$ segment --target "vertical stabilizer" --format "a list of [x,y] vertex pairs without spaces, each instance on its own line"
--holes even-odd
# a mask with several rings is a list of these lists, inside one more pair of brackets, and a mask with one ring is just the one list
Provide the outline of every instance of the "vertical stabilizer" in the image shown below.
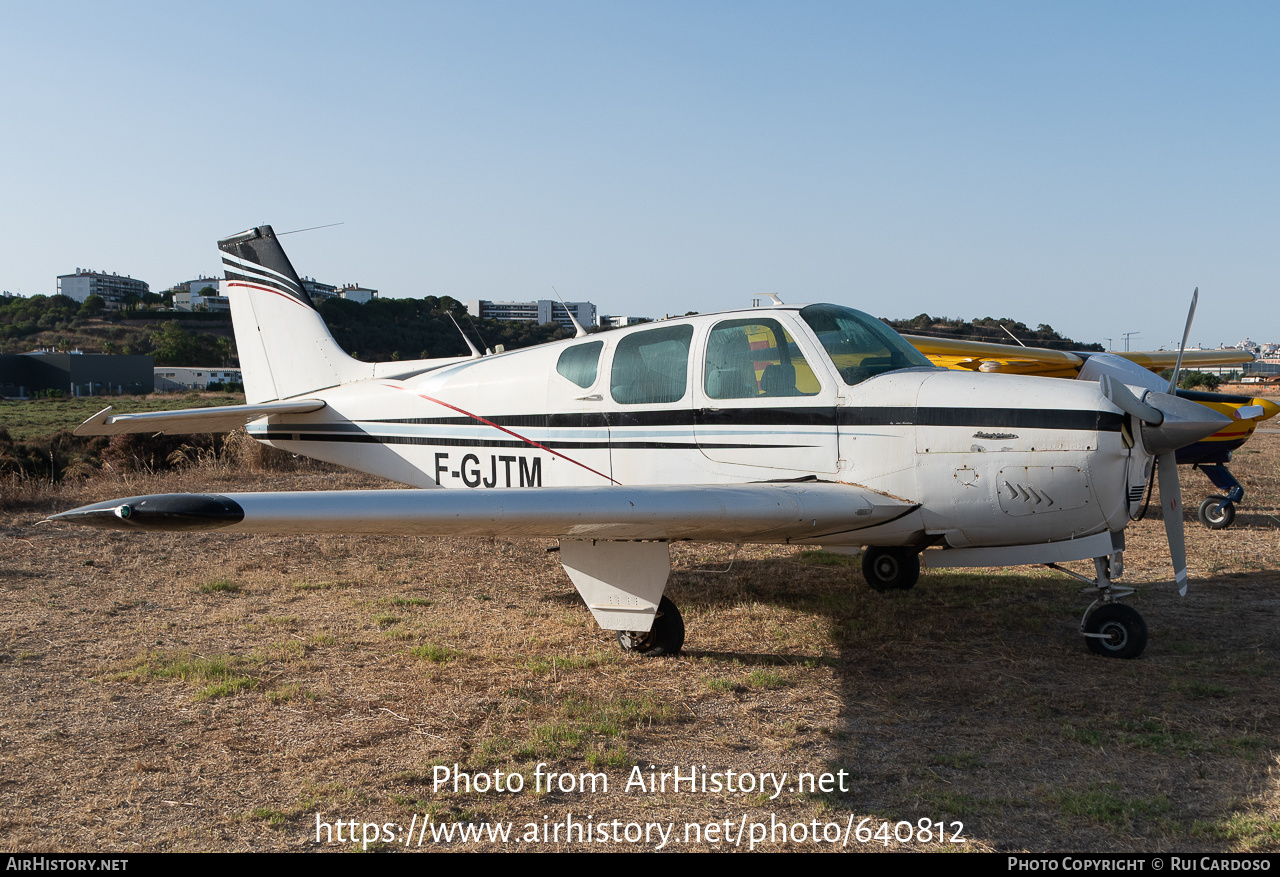
[[374,366],[351,358],[334,341],[270,226],[262,226],[220,240],[237,346],[248,404],[285,399],[344,383],[370,378],[374,375]]

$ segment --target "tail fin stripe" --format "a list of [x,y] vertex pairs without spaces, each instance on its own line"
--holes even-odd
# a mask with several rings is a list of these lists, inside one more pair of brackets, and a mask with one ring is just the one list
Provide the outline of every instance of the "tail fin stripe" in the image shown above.
[[[228,255],[224,255],[223,262],[229,280],[234,279],[241,279],[259,282],[282,290],[301,299],[303,290],[292,279],[257,264]],[[241,272],[243,276],[233,276],[236,272]]]
[[223,253],[223,264],[229,263],[240,269],[263,274],[271,277],[279,281],[297,287],[296,282],[290,277],[265,266],[230,253]]
[[229,282],[230,287],[241,287],[251,289],[255,289],[275,294],[287,299],[297,305],[310,308],[310,306],[300,301],[294,296],[275,288],[268,287],[260,283],[252,282],[247,282],[237,279]]
[[226,280],[236,283],[245,283],[270,288],[301,302],[301,298],[295,290],[282,284],[258,276],[239,273],[227,268],[225,272]]

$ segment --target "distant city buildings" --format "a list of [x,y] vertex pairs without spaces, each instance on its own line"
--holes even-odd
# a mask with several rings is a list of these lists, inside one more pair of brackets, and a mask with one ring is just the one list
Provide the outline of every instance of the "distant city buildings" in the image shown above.
[[187,390],[206,390],[210,383],[243,383],[241,369],[220,367],[212,368],[194,367],[188,368],[167,366],[154,368],[155,392],[175,392]]
[[119,309],[130,301],[141,302],[149,291],[149,285],[143,281],[126,276],[87,269],[76,268],[75,274],[57,276],[57,292],[82,303],[92,296],[100,296],[109,310]]
[[338,291],[337,295],[342,298],[364,304],[378,297],[378,291],[374,289],[365,288],[357,284],[343,285]]
[[538,324],[555,323],[570,330],[574,328],[566,307],[572,312],[583,327],[597,325],[596,306],[590,302],[569,302],[564,304],[551,300],[525,301],[521,302],[509,301],[470,300],[467,304],[467,311],[473,317],[506,321],[533,322]]

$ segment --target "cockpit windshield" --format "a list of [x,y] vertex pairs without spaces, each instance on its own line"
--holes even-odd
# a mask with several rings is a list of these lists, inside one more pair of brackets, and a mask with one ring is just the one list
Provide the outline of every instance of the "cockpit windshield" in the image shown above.
[[882,322],[862,312],[845,307],[828,304],[818,304],[802,308],[798,313],[814,332],[846,384],[855,385],[871,377],[893,370],[914,367],[934,367],[928,359]]

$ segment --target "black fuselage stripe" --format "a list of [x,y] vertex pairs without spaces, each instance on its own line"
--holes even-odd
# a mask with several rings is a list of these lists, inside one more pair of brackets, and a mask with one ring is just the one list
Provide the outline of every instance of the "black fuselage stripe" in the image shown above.
[[[335,433],[301,432],[272,430],[264,433],[252,432],[254,438],[269,441],[328,442],[365,443],[458,447],[492,447],[497,448],[518,447],[527,448],[528,444],[520,441],[453,437],[381,435],[365,433]],[[550,448],[569,450],[594,449],[682,449],[689,450],[712,449],[770,449],[801,450],[813,446],[788,444],[726,443],[639,441],[614,441],[584,442],[543,440],[538,443]]]
[[[584,428],[645,426],[750,427],[809,426],[939,426],[973,428],[1036,429],[1118,432],[1125,418],[1123,414],[1090,410],[1067,409],[977,408],[903,406],[893,407],[687,409],[647,411],[625,411],[508,415],[484,415],[486,420],[507,427]],[[465,417],[385,419],[369,422],[387,424],[442,425],[472,424],[475,420]]]

